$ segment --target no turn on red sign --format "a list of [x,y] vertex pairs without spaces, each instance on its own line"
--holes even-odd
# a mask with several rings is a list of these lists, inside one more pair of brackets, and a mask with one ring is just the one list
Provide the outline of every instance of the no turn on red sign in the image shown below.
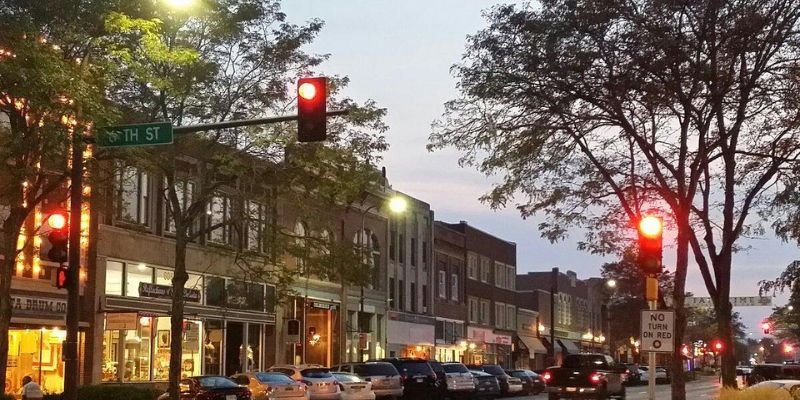
[[662,310],[643,310],[641,317],[641,351],[664,352],[673,352],[674,348],[674,311]]

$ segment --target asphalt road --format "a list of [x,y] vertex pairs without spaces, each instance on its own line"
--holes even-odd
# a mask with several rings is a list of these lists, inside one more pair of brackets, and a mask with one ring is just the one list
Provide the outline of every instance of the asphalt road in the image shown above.
[[[698,380],[687,383],[686,387],[687,395],[687,399],[698,400],[714,400],[719,391],[720,387],[717,377],[700,377]],[[647,400],[647,385],[627,387],[627,400]],[[661,384],[656,386],[656,399],[661,400],[666,400],[671,399],[671,389],[669,384]],[[548,398],[544,393],[536,396],[509,398],[512,400],[544,400]]]

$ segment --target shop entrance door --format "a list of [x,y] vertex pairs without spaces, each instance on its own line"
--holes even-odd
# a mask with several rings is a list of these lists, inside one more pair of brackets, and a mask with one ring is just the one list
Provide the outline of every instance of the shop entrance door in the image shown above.
[[231,375],[237,373],[242,372],[241,363],[242,356],[241,352],[243,348],[244,338],[244,323],[227,321],[226,325],[225,338],[225,375]]

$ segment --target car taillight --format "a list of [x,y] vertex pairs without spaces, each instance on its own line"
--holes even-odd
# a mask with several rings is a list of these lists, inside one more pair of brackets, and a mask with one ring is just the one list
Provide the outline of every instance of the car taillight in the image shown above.
[[592,373],[589,378],[591,383],[595,384],[599,384],[602,380],[602,375],[597,373]]
[[542,380],[545,382],[549,382],[552,378],[552,376],[550,372],[544,372],[541,376]]

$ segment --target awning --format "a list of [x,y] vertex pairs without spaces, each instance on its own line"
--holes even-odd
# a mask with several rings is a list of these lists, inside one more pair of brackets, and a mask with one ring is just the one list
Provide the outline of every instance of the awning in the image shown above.
[[[555,345],[555,353],[563,353],[564,351],[562,345],[558,343],[558,340],[556,340]],[[551,348],[551,344],[548,338],[542,338],[541,340],[547,349]]]
[[580,353],[580,349],[579,348],[574,342],[568,340],[562,339],[557,339],[557,340],[562,346],[566,351],[567,353],[574,354]]
[[529,336],[521,335],[520,334],[519,338],[525,345],[529,350],[529,355],[531,359],[535,358],[535,353],[542,354],[548,354],[547,348],[544,345],[538,338]]

